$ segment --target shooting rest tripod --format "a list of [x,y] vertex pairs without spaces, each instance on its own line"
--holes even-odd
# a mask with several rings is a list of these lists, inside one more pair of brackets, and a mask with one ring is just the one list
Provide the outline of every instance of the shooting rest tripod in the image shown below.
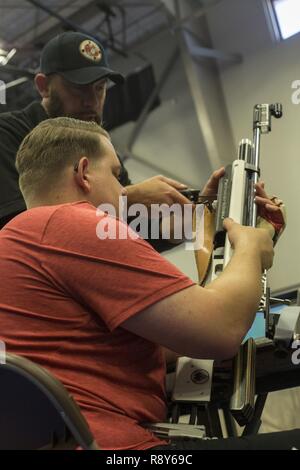
[[[300,365],[292,363],[292,355],[295,351],[291,348],[283,349],[278,349],[273,341],[267,338],[261,338],[254,340],[250,338],[244,345],[242,349],[245,358],[251,356],[251,362],[245,361],[239,369],[232,367],[232,361],[212,365],[210,377],[208,362],[214,362],[197,360],[193,363],[199,367],[193,369],[189,376],[198,378],[198,398],[175,401],[170,397],[168,423],[158,423],[147,426],[161,438],[192,437],[196,438],[213,437],[235,437],[237,433],[237,428],[234,421],[243,427],[242,436],[257,434],[261,423],[261,417],[268,393],[281,390],[300,386]],[[174,371],[174,367],[170,367],[168,371],[171,376]],[[247,390],[249,378],[253,386]],[[239,396],[233,400],[234,392]],[[220,415],[220,410],[223,415],[223,421]],[[208,386],[210,389],[208,402]],[[185,418],[182,424],[182,417]],[[250,374],[254,371],[254,376]],[[204,378],[208,379],[205,383]]]

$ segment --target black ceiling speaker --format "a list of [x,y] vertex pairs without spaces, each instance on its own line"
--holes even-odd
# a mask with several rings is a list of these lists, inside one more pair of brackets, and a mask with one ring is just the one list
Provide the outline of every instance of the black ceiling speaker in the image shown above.
[[[153,91],[156,85],[153,66],[150,64],[127,75],[124,85],[114,85],[108,89],[104,110],[103,119],[104,128],[109,131],[122,125],[128,122],[137,120],[142,110]],[[160,100],[158,96],[152,106],[150,111],[154,109],[160,105]]]

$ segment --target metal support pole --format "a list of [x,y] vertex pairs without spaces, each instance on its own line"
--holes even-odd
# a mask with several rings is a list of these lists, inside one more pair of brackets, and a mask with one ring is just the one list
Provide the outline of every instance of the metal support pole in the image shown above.
[[[239,54],[231,54],[215,49],[211,48],[203,47],[190,41],[190,52],[192,56],[195,61],[200,60],[206,58],[212,59],[232,64],[237,64],[242,62],[242,56]],[[183,28],[183,31],[194,38],[198,41],[200,40],[195,33],[186,28]]]
[[253,417],[250,423],[247,424],[244,429],[242,436],[256,435],[258,433],[261,423],[261,418],[267,397],[268,393],[264,393],[262,394],[257,396],[255,405],[255,409]]
[[[194,33],[192,38],[190,32],[186,33],[183,28],[177,30],[176,35],[181,51],[181,55],[194,104],[200,131],[202,136],[206,151],[206,157],[209,163],[211,171],[216,169],[232,160],[235,153],[232,130],[230,125],[223,92],[217,67],[213,64],[209,65],[205,63],[196,63],[193,56],[198,55],[197,51],[203,54],[208,52],[210,41],[206,23],[204,18],[197,22],[192,19],[193,12],[192,8],[187,0],[183,1],[174,0],[175,13],[177,22],[189,18],[191,22],[189,29]],[[194,37],[201,31],[202,41]],[[214,53],[220,55],[217,51],[210,50],[210,54]]]
[[5,88],[6,90],[22,84],[28,81],[30,79],[27,77],[21,77],[21,78],[11,81],[5,84],[5,86],[1,87],[0,85],[0,92],[2,88]]

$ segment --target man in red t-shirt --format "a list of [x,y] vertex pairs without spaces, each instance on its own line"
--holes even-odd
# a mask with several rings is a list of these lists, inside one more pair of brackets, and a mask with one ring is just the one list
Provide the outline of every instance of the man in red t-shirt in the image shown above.
[[[142,427],[141,423],[162,421],[166,416],[164,347],[179,354],[202,358],[230,358],[236,353],[243,337],[252,323],[261,295],[260,277],[262,270],[271,267],[273,256],[272,241],[266,231],[243,227],[227,219],[225,225],[235,252],[224,273],[205,289],[198,286],[162,257],[145,241],[133,235],[128,226],[118,219],[96,210],[100,203],[109,203],[118,208],[118,197],[126,192],[117,180],[120,164],[107,134],[96,124],[64,118],[43,121],[24,140],[17,155],[17,167],[20,177],[20,186],[29,210],[10,221],[0,233],[0,276],[3,281],[0,285],[0,335],[7,345],[7,350],[24,356],[47,368],[61,380],[79,404],[100,447],[106,449],[146,449],[166,444]],[[98,228],[104,219],[115,224],[116,234],[121,229],[123,237],[100,239]]]

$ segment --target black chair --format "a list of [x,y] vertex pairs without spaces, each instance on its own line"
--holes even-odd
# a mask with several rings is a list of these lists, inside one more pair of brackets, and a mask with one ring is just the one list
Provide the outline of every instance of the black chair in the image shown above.
[[45,450],[74,449],[79,446],[86,450],[99,450],[87,423],[75,401],[60,381],[55,378],[43,368],[20,356],[6,353],[5,364],[0,364],[0,450]]

